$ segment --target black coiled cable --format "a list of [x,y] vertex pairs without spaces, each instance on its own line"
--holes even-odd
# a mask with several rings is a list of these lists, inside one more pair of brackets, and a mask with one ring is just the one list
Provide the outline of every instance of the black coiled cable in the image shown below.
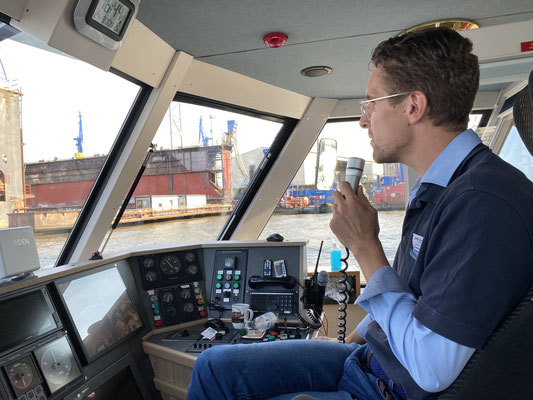
[[346,257],[339,259],[345,266],[339,271],[344,275],[339,282],[341,286],[339,292],[343,297],[341,301],[341,305],[337,310],[342,314],[338,316],[339,323],[338,324],[339,329],[337,330],[338,336],[337,338],[340,342],[345,343],[346,325],[346,311],[347,307],[348,291],[347,279],[348,279],[346,272],[348,268],[348,260],[350,253],[347,247],[346,250]]

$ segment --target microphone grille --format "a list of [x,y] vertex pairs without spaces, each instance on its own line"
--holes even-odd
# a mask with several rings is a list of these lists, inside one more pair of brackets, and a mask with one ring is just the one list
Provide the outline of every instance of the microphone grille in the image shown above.
[[319,272],[317,279],[317,284],[320,286],[326,286],[329,278],[328,275],[327,271],[323,270]]

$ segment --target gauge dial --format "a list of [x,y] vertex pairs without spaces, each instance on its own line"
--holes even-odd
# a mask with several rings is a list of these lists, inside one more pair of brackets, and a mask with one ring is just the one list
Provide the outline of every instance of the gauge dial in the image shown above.
[[198,271],[198,267],[196,265],[192,264],[187,267],[187,272],[191,275],[195,275]]
[[185,289],[183,290],[182,290],[180,294],[181,298],[186,299],[190,298],[192,294],[190,290],[189,289]]
[[34,354],[39,362],[41,371],[51,393],[53,394],[82,375],[67,338],[66,336],[63,336],[34,350]]
[[154,259],[150,257],[146,257],[148,258],[144,258],[143,263],[144,267],[149,268],[150,268],[154,267],[155,263]]
[[155,271],[151,270],[152,271],[148,271],[145,275],[146,280],[150,282],[152,282],[156,280],[157,278],[157,273],[156,275]]
[[71,353],[58,346],[48,348],[42,355],[40,363],[43,373],[46,377],[47,381],[55,385],[60,386],[68,382],[70,376],[70,372],[72,368]]
[[192,313],[194,310],[194,305],[191,303],[185,303],[183,306],[183,311],[187,313]]
[[173,306],[167,306],[165,310],[167,315],[171,317],[175,316],[177,311],[175,307]]
[[181,263],[178,257],[174,255],[169,255],[162,258],[160,264],[161,271],[166,275],[174,275],[178,274],[181,269]]
[[185,255],[185,259],[187,262],[191,262],[195,260],[195,256],[194,253],[190,252],[187,252]]
[[173,301],[174,299],[174,295],[170,292],[167,291],[162,294],[162,300],[167,303],[169,303]]
[[30,387],[33,381],[34,372],[31,366],[27,362],[21,361],[22,362],[17,362],[8,367],[7,370],[10,381],[15,388],[20,389],[26,389]]

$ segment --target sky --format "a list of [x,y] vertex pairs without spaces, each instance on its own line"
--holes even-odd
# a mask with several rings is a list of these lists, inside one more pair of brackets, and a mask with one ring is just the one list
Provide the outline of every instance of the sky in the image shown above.
[[[72,158],[77,150],[74,138],[78,135],[78,112],[82,114],[84,140],[83,149],[86,157],[98,154],[107,154],[138,92],[138,87],[124,79],[78,60],[9,40],[0,42],[0,57],[9,83],[3,86],[19,87],[22,93],[22,126],[25,162]],[[238,124],[237,139],[241,154],[259,147],[269,147],[280,128],[280,124],[228,112],[186,104],[178,105],[173,103],[170,114],[165,116],[153,141],[161,148],[197,145],[200,117],[202,117],[204,133],[213,138],[211,144],[221,143],[229,119],[236,119]],[[356,156],[371,159],[371,149],[366,131],[353,128],[357,125],[353,124],[336,124],[335,135],[338,139],[338,154],[343,157]]]

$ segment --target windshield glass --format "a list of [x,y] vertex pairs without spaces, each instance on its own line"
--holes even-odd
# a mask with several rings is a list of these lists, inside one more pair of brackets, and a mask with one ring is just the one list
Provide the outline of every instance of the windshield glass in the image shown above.
[[282,127],[282,123],[243,113],[223,110],[207,105],[198,105],[174,101],[170,106],[153,140],[156,148],[119,224],[110,239],[106,248],[106,255],[144,244],[187,242],[216,240],[226,220],[241,197],[257,170],[274,139]]
[[45,268],[53,266],[82,207],[101,169],[107,155],[139,91],[139,86],[117,76],[42,46],[37,48],[11,40],[0,41],[2,93],[0,144],[0,227],[30,226],[34,228],[41,267]]

